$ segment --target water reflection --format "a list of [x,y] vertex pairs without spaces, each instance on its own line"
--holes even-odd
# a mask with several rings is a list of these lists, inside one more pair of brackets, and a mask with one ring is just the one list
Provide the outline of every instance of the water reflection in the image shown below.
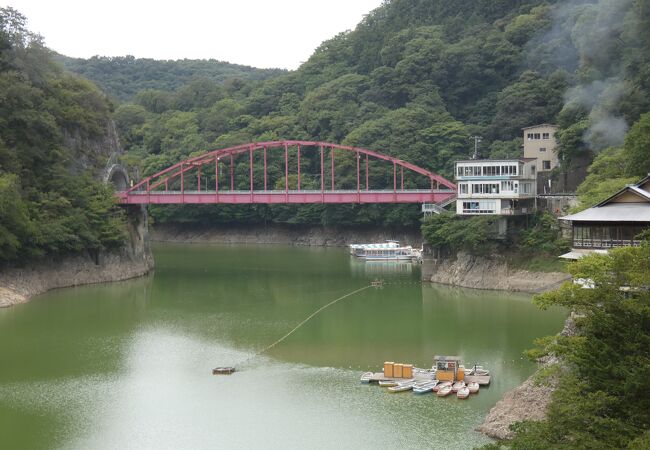
[[[24,305],[0,311],[0,448],[136,448],[289,447],[310,448],[395,446],[469,448],[487,441],[472,430],[501,395],[529,375],[534,367],[519,358],[534,338],[559,331],[565,314],[557,310],[541,312],[531,305],[529,296],[448,288],[420,283],[420,267],[358,265],[344,250],[268,247],[173,246],[156,247],[157,270],[154,276],[138,280],[54,291]],[[358,383],[359,372],[379,368],[386,359],[429,367],[435,354],[458,354],[464,361],[484,363],[495,374],[493,385],[471,401],[387,394],[383,389]],[[230,378],[210,375],[212,366],[238,364],[283,335],[323,305],[376,279],[386,281],[381,289],[367,289],[323,311],[267,354],[255,359]]]

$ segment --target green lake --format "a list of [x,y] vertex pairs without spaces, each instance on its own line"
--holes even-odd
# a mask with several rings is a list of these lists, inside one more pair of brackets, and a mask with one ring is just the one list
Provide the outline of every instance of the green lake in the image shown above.
[[[420,266],[407,264],[367,264],[350,257],[345,249],[254,246],[159,245],[154,248],[156,273],[142,279],[52,291],[21,305],[0,310],[0,449],[68,448],[73,449],[352,448],[472,448],[490,441],[474,429],[500,397],[534,372],[534,365],[522,358],[522,353],[536,338],[561,331],[566,314],[563,310],[539,311],[527,295],[453,288],[420,282]],[[391,394],[376,385],[361,384],[358,377],[367,370],[380,371],[384,361],[411,363],[419,367],[431,367],[434,354],[459,355],[466,364],[477,363],[491,369],[492,385],[467,400],[406,393]],[[373,279],[384,279],[384,287],[364,290],[325,309],[270,351],[243,364],[245,360],[277,340],[317,309],[343,295],[369,284]],[[230,376],[212,376],[212,367],[234,365],[240,371]]]

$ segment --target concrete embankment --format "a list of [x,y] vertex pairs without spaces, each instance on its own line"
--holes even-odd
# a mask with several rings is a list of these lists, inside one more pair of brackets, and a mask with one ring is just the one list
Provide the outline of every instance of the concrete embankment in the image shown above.
[[425,258],[423,266],[423,279],[432,282],[470,288],[513,291],[536,293],[559,287],[563,282],[570,279],[570,275],[562,272],[534,272],[510,267],[504,258],[497,256],[487,257],[470,255],[460,251],[455,257],[440,259]]
[[151,240],[161,242],[186,243],[252,244],[278,244],[285,245],[339,247],[346,246],[352,243],[369,242],[381,242],[388,239],[398,240],[402,244],[420,248],[422,241],[421,231],[417,228],[396,230],[398,231],[381,228],[360,228],[309,226],[295,226],[278,224],[249,226],[244,225],[232,226],[223,225],[213,226],[182,225],[166,224],[155,226],[151,232]]
[[128,240],[125,246],[118,251],[109,253],[100,253],[94,256],[88,254],[45,258],[30,261],[19,267],[11,267],[0,270],[0,307],[6,307],[25,302],[34,296],[52,289],[95,283],[118,281],[142,276],[153,270],[154,262],[149,243],[146,213],[142,210],[132,208],[129,212],[128,229]]

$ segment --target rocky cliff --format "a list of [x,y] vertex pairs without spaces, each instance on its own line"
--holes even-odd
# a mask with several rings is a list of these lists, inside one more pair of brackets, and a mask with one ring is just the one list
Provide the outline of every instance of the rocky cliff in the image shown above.
[[153,241],[168,242],[242,244],[281,244],[286,245],[339,247],[346,246],[352,243],[371,242],[380,242],[390,239],[398,240],[405,245],[420,247],[422,242],[422,237],[419,229],[404,229],[393,231],[380,228],[370,228],[366,229],[339,227],[307,226],[296,226],[275,224],[269,225],[247,226],[243,225],[233,226],[220,225],[216,226],[199,226],[166,224],[155,226],[151,233]]
[[535,293],[555,288],[570,278],[569,274],[560,272],[534,272],[516,269],[509,266],[504,258],[498,256],[486,257],[470,255],[466,253],[460,252],[454,257],[441,259],[425,259],[423,266],[423,278],[432,282],[478,289],[486,289],[516,291]]
[[26,302],[29,298],[52,289],[94,283],[124,280],[144,275],[153,269],[154,263],[149,243],[146,210],[134,208],[128,212],[128,225],[129,239],[127,243],[119,252],[90,255],[86,254],[63,257],[37,259],[23,266],[0,270],[0,308]]

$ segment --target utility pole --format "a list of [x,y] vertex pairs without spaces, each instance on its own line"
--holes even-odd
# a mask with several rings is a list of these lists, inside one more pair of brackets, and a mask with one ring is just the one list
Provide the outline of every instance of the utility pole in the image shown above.
[[473,139],[474,141],[474,152],[472,158],[473,159],[478,159],[478,145],[482,140],[482,138],[483,137],[475,135],[477,136],[473,136],[469,139]]

